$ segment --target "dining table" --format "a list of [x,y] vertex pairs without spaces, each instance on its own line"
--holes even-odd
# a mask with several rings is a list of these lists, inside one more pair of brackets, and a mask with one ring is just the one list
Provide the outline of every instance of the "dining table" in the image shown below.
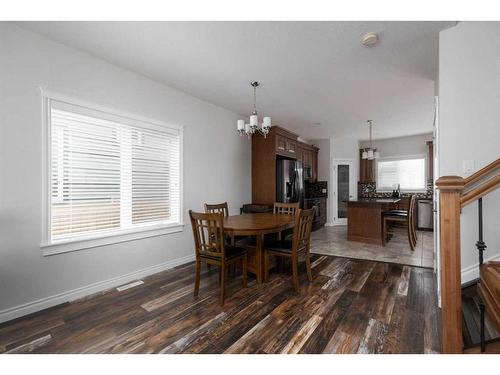
[[247,267],[248,271],[256,275],[257,283],[262,283],[264,272],[264,260],[263,251],[264,235],[268,234],[277,233],[290,228],[294,227],[294,215],[286,214],[262,213],[245,213],[240,215],[234,215],[225,217],[224,222],[224,232],[228,235],[233,238],[237,236],[256,236],[255,247],[247,249],[248,255],[247,262]]

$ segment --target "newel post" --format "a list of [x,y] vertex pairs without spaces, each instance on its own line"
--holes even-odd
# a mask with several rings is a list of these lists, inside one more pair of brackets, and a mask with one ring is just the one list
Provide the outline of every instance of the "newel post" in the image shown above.
[[457,176],[443,176],[436,181],[436,185],[439,190],[440,210],[440,233],[441,295],[442,349],[442,353],[463,353],[462,321],[461,290],[461,266],[460,243],[460,212],[461,208],[460,199],[464,184],[464,178]]

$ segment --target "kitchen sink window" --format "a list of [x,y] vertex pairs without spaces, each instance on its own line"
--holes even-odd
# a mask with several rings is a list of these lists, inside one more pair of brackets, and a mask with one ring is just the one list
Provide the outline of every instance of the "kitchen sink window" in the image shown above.
[[426,189],[426,160],[425,155],[418,155],[414,156],[409,156],[394,158],[382,158],[377,160],[376,165],[376,177],[377,191],[382,192],[390,192],[397,189],[399,184],[401,191],[409,192],[424,192]]

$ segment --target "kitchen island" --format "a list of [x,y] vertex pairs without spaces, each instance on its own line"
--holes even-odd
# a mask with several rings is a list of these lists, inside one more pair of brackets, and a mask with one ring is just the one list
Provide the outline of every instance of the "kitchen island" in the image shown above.
[[363,199],[359,199],[347,201],[347,212],[348,224],[347,239],[350,241],[355,241],[373,244],[383,245],[383,228],[382,213],[393,208],[395,204],[399,202],[400,198],[385,198]]

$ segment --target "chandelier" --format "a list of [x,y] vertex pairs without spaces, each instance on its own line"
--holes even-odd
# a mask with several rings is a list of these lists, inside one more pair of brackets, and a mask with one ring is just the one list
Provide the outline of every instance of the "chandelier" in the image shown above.
[[263,117],[262,124],[259,125],[258,113],[256,109],[256,89],[260,86],[260,82],[254,81],[249,84],[253,87],[254,93],[254,109],[252,113],[249,118],[249,123],[246,123],[245,120],[237,120],[237,130],[240,136],[245,134],[249,137],[257,131],[259,131],[265,138],[267,135],[271,127],[271,117]]
[[369,137],[370,147],[363,149],[362,155],[362,159],[367,159],[369,160],[378,159],[380,155],[376,148],[372,148],[372,130],[373,120],[367,120],[367,121],[369,128]]

